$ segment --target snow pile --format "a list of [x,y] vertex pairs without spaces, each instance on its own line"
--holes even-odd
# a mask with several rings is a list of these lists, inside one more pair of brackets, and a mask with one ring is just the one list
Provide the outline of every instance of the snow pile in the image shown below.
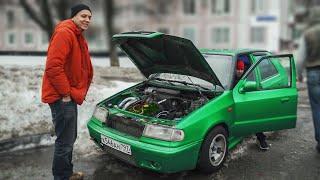
[[253,136],[249,136],[251,137],[248,137],[241,141],[242,142],[238,144],[235,148],[231,150],[229,155],[230,155],[228,160],[227,161],[238,159],[243,156],[247,154],[248,144],[254,144],[255,142],[255,138]]
[[[47,134],[51,132],[53,128],[51,113],[48,105],[41,102],[40,90],[44,66],[23,66],[12,65],[8,66],[0,66],[0,141],[8,139],[37,134]],[[95,106],[98,102],[136,83],[130,83],[119,81],[110,81],[100,78],[100,73],[104,70],[95,67],[95,76],[85,101],[82,106],[78,106],[78,138],[76,142],[75,149],[81,152],[86,153],[93,151],[88,147],[90,146],[94,147],[93,143],[90,142],[86,124],[91,116]],[[54,143],[54,138],[44,137],[38,142],[42,145],[49,145]],[[14,148],[14,150],[37,146],[37,144],[29,144]]]
[[87,129],[86,125],[94,110],[96,104],[102,100],[126,88],[135,84],[137,83],[130,83],[118,81],[110,81],[109,83],[109,87],[106,87],[106,85],[93,84],[90,88],[88,95],[87,93],[86,101],[80,106],[78,106],[78,138],[75,144],[75,148],[77,151],[87,155],[90,153],[94,153],[96,151],[92,151],[93,148],[96,148],[96,146],[89,138],[88,130]]
[[50,119],[50,112],[46,105],[40,102],[39,90],[43,69],[39,66],[22,68],[17,66],[13,67],[0,67],[0,124],[1,122],[0,131],[0,140],[17,137],[25,135],[35,134],[39,134],[44,133],[50,131],[51,126]]
[[[46,61],[46,56],[18,55],[13,55],[15,56],[9,55],[1,55],[0,58],[0,63],[1,65],[10,66],[14,65],[25,66],[29,66],[40,65],[44,66]],[[92,62],[94,66],[105,67],[110,67],[110,59],[107,57],[91,57]],[[119,61],[120,67],[135,67],[135,65],[131,62],[129,58],[124,56],[125,57],[119,57]]]

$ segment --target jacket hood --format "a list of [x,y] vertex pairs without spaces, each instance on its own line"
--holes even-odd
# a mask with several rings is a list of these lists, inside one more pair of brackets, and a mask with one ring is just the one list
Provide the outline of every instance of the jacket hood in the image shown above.
[[55,31],[61,30],[62,29],[66,29],[70,30],[76,34],[76,35],[80,35],[82,32],[77,26],[71,19],[67,19],[67,20],[62,21],[58,23],[55,29]]

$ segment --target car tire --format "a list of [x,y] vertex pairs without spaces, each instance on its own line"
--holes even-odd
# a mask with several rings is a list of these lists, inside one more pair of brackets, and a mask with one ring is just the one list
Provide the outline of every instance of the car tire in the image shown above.
[[197,167],[199,170],[205,173],[211,173],[216,171],[220,169],[225,161],[228,154],[228,134],[225,128],[221,126],[216,126],[218,127],[213,128],[210,132],[206,137],[202,144],[199,156]]

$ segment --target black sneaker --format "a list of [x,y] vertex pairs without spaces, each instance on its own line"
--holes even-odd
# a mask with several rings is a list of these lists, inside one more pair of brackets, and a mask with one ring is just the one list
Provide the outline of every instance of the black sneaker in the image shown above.
[[320,152],[320,143],[318,143],[316,147],[316,148],[319,154]]
[[260,149],[265,151],[269,149],[269,144],[264,140],[258,140],[259,144],[259,147]]

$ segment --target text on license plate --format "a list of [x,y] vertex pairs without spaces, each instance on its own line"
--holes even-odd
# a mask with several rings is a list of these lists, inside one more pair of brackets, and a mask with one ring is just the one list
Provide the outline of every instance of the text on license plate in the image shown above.
[[131,155],[131,146],[117,141],[103,135],[101,135],[101,143],[112,148],[122,152],[126,154]]

